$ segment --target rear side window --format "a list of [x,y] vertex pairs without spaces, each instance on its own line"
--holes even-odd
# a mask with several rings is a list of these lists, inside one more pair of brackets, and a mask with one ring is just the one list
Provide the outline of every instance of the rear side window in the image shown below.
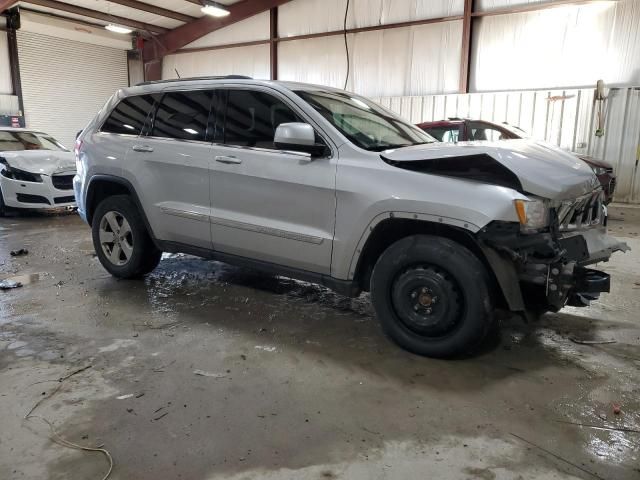
[[290,109],[287,105],[277,98],[267,93],[247,90],[229,90],[225,117],[224,138],[224,144],[274,149],[273,141],[276,127],[282,123],[302,121],[299,116]]
[[457,143],[460,139],[459,140],[460,131],[458,127],[430,127],[426,129],[429,134],[438,140],[442,142]]
[[469,125],[470,136],[470,140],[485,141],[487,140],[492,141],[505,140],[510,138],[509,135],[490,125],[482,122],[470,122]]
[[141,95],[128,97],[122,100],[112,112],[103,125],[101,131],[111,133],[139,135],[141,132],[147,117],[154,103],[154,97],[151,95]]
[[151,136],[188,140],[205,141],[207,126],[213,92],[208,90],[195,90],[186,92],[171,92],[164,95],[155,115]]

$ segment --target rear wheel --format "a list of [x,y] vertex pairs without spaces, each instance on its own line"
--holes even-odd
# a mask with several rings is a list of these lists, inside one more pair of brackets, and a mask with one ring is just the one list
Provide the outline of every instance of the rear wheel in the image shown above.
[[142,218],[135,204],[128,195],[116,195],[105,199],[97,207],[92,219],[92,234],[94,246],[98,257],[104,268],[113,275],[120,278],[135,278],[150,272],[158,265],[162,252],[156,248],[146,229]]
[[435,357],[446,357],[468,353],[483,340],[491,326],[492,306],[485,267],[475,255],[462,245],[446,238],[424,235],[415,235],[398,241],[389,247],[379,258],[374,268],[371,281],[371,294],[373,304],[385,333],[402,347],[417,354]]

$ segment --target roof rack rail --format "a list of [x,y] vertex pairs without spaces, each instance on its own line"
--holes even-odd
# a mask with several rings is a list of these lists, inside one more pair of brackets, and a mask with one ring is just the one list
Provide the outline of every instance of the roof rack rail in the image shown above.
[[186,81],[211,80],[231,79],[244,80],[252,80],[253,78],[248,76],[240,75],[228,75],[224,76],[211,76],[189,77],[173,79],[169,79],[148,81],[142,82],[135,85],[140,86],[156,84],[161,83],[168,83]]

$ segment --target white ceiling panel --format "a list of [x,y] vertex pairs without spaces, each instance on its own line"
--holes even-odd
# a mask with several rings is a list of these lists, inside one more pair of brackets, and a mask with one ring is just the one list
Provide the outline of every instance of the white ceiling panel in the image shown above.
[[22,1],[20,5],[30,12],[39,12],[49,14],[53,14],[57,16],[72,20],[78,20],[83,22],[88,23],[99,25],[106,25],[110,22],[103,21],[92,17],[88,17],[60,11],[52,8],[44,7],[28,4]]
[[[172,29],[184,23],[174,19],[161,16],[140,10],[120,5],[103,0],[74,0],[61,2],[75,6],[85,8],[107,14],[126,18],[169,29]],[[52,10],[57,14],[63,16],[71,16],[72,14],[59,10],[57,10],[31,4],[27,0],[19,3],[30,8],[37,9],[42,11],[46,8],[50,11]],[[119,23],[114,19],[113,23]]]

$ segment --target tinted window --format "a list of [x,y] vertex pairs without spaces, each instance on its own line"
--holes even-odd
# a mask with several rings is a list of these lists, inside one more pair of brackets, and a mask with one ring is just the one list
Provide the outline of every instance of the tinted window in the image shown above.
[[280,100],[273,96],[262,92],[243,90],[229,90],[226,111],[224,135],[224,143],[234,145],[265,148],[274,148],[273,141],[276,127],[282,123],[303,121],[291,109]]
[[104,132],[139,135],[142,130],[146,119],[154,103],[154,99],[152,95],[142,95],[129,97],[122,100],[109,116],[103,126],[102,131]]
[[185,92],[171,92],[164,95],[157,110],[153,124],[152,136],[174,138],[179,139],[205,141],[209,113],[213,92],[205,90],[196,90]]

